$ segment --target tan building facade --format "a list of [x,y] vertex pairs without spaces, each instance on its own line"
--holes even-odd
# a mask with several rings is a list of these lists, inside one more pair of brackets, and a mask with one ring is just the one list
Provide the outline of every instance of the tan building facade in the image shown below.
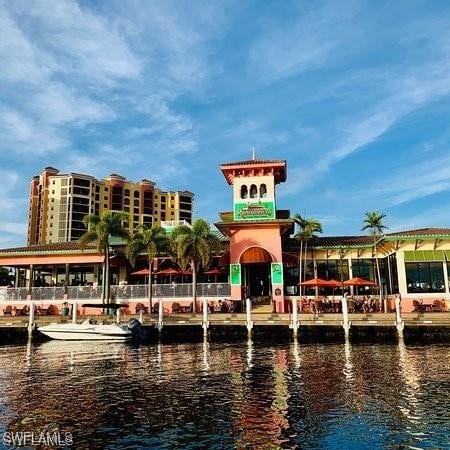
[[101,215],[105,211],[123,211],[129,215],[129,229],[131,233],[141,225],[150,225],[166,221],[186,221],[190,223],[192,219],[194,194],[189,191],[167,191],[158,189],[153,181],[144,179],[136,183],[132,182],[117,174],[112,174],[107,178],[99,180],[90,175],[74,173],[60,173],[58,169],[51,167],[46,167],[40,175],[33,177],[30,183],[29,200],[29,211],[27,245],[34,245],[78,240],[86,229],[83,223],[83,218],[89,214]]

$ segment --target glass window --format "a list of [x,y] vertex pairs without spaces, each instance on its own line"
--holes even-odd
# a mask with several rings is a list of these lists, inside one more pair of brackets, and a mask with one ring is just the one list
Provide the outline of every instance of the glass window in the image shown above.
[[248,196],[248,189],[246,185],[242,185],[240,191],[240,196],[242,199],[246,199]]
[[430,263],[423,262],[419,263],[405,263],[405,267],[407,283],[407,293],[422,293],[441,292],[445,292],[443,266],[441,262],[432,262]]
[[252,184],[250,188],[250,198],[257,198],[258,193],[257,188],[255,184]]
[[266,184],[261,184],[260,187],[260,198],[266,198],[267,196],[267,189]]

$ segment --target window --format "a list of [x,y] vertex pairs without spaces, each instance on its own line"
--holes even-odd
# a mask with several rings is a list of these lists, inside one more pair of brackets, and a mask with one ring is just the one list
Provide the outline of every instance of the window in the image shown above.
[[255,184],[252,184],[250,188],[250,198],[253,198],[251,199],[257,198],[258,193],[257,188]]
[[267,196],[267,189],[266,184],[261,184],[260,187],[260,198],[266,198]]
[[419,263],[405,263],[406,276],[407,280],[407,293],[430,293],[445,292],[444,276],[443,269],[443,262],[421,262]]
[[241,199],[245,199],[248,198],[248,189],[246,185],[242,185],[241,187],[240,194]]

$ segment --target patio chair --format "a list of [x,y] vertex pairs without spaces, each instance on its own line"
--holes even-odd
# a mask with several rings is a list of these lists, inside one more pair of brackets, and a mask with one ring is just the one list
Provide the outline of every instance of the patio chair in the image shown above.
[[27,316],[29,313],[29,309],[27,305],[24,305],[20,311],[18,313],[19,316]]
[[422,313],[424,309],[423,306],[419,300],[413,300],[413,304],[414,308],[413,312],[415,312]]
[[6,308],[3,309],[3,315],[6,316],[12,316],[12,307],[11,305],[7,305]]
[[432,310],[432,312],[443,312],[444,310],[443,301],[436,299],[433,303],[431,308]]
[[135,309],[135,313],[138,314],[142,311],[145,315],[146,313],[147,315],[148,309],[143,303],[137,303]]
[[51,304],[47,307],[46,315],[58,315],[59,313],[58,309],[55,305]]
[[176,313],[175,314],[183,312],[182,311],[181,306],[178,302],[174,302],[172,305],[172,313]]

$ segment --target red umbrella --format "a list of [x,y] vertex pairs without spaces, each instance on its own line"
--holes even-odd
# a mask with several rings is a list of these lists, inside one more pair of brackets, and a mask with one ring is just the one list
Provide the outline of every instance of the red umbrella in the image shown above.
[[176,275],[180,274],[180,271],[178,269],[172,268],[166,268],[168,269],[161,270],[155,273],[157,275]]
[[131,275],[136,276],[148,276],[149,274],[149,270],[146,268],[144,268],[137,271],[131,273]]
[[345,286],[378,286],[378,284],[372,281],[357,277],[355,277],[350,279],[343,282],[344,287]]
[[214,269],[210,269],[204,272],[203,273],[203,274],[208,275],[208,282],[209,280],[209,276],[213,275],[214,277],[214,282],[217,283],[217,276],[224,276],[228,273],[218,268],[212,268]]
[[227,272],[226,272],[222,270],[217,268],[212,268],[214,269],[210,269],[204,272],[203,273],[207,275],[227,275]]
[[318,278],[314,278],[301,283],[298,283],[304,286],[315,287],[335,287],[340,286],[340,284],[334,280],[325,280]]

